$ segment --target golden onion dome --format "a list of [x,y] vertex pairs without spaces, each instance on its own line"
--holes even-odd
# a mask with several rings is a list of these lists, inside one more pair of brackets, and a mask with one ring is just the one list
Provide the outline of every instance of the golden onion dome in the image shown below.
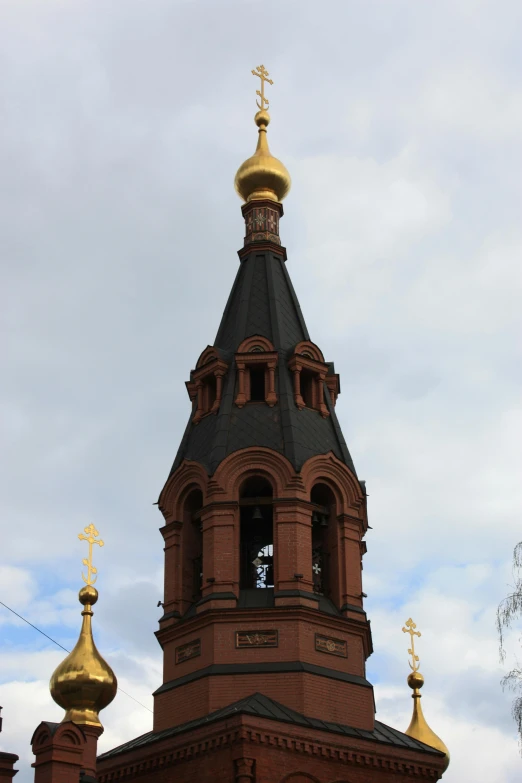
[[424,716],[420,701],[421,697],[420,690],[424,684],[424,678],[419,669],[419,657],[416,653],[415,646],[415,637],[421,637],[421,632],[417,631],[417,626],[410,617],[405,623],[402,631],[409,634],[411,647],[408,651],[412,658],[410,665],[411,671],[407,679],[408,686],[413,690],[412,697],[414,701],[412,718],[405,734],[443,753],[445,757],[444,772],[450,763],[449,750],[445,744],[428,725]]
[[79,639],[73,650],[57,668],[51,678],[50,689],[53,700],[66,711],[63,721],[71,721],[81,725],[101,726],[98,715],[99,711],[109,705],[115,697],[117,689],[117,680],[115,674],[96,648],[92,634],[91,619],[93,615],[92,606],[98,601],[98,591],[90,583],[79,591],[79,601],[84,607],[82,612],[83,620]]
[[422,697],[419,691],[424,683],[424,677],[418,670],[410,673],[407,679],[409,687],[413,690],[412,697],[414,701],[413,714],[409,726],[405,733],[409,736],[426,744],[445,754],[446,759],[445,768],[446,770],[450,762],[450,754],[448,749],[444,742],[433,731],[427,723],[423,713],[420,701]]
[[267,199],[278,202],[282,201],[289,192],[291,184],[291,178],[286,168],[281,161],[271,155],[267,140],[267,127],[270,121],[270,114],[262,108],[255,116],[255,122],[258,127],[258,141],[255,153],[240,166],[235,177],[235,188],[240,197],[246,202],[254,200]]

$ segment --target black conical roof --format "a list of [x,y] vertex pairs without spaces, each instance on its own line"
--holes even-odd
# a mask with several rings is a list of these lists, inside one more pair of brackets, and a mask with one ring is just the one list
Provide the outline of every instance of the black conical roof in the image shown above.
[[[331,416],[324,418],[316,411],[308,409],[298,410],[294,401],[292,372],[288,369],[288,361],[298,343],[310,339],[306,325],[282,255],[277,251],[259,248],[252,250],[242,259],[214,344],[222,359],[228,363],[229,370],[224,380],[223,397],[218,414],[205,416],[197,425],[193,424],[191,416],[171,471],[171,474],[185,458],[202,464],[209,474],[213,474],[221,461],[234,451],[253,446],[267,447],[285,455],[298,472],[309,457],[331,451],[355,473],[354,467],[328,394],[324,396]],[[279,355],[276,385],[278,401],[275,406],[247,404],[241,409],[234,404],[237,372],[233,356],[245,338],[259,334],[271,341]]]

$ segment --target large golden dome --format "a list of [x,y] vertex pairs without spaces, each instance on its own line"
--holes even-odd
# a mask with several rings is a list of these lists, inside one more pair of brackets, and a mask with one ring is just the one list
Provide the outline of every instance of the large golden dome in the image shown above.
[[50,681],[50,690],[54,701],[66,711],[63,721],[71,721],[81,725],[101,726],[98,715],[99,711],[110,704],[116,695],[117,681],[113,671],[97,650],[92,634],[91,619],[93,614],[92,607],[98,599],[98,591],[91,585],[86,585],[79,591],[79,601],[84,607],[82,612],[83,620],[80,636],[74,649],[56,669]]
[[276,158],[271,155],[267,140],[267,127],[270,121],[270,116],[266,110],[259,110],[255,116],[255,122],[259,129],[259,135],[257,147],[255,153],[240,166],[235,177],[235,188],[240,197],[246,202],[254,200],[266,199],[281,202],[289,192],[291,184],[291,178],[285,166]]

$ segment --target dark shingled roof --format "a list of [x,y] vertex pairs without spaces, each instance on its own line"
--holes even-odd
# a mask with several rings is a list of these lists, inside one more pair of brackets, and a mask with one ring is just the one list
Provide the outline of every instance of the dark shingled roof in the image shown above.
[[[282,257],[266,248],[252,251],[242,261],[224,312],[214,345],[224,360],[229,363],[229,371],[225,379],[222,402],[218,414],[206,416],[196,426],[191,423],[191,416],[171,471],[175,470],[184,459],[198,461],[212,475],[221,461],[234,451],[253,446],[263,446],[284,454],[298,472],[307,459],[315,455],[332,452],[355,473],[355,469],[344,439],[328,392],[325,397],[331,415],[324,420],[317,411],[306,409],[299,411],[294,402],[292,374],[286,365],[298,342],[310,339],[295,292]],[[236,370],[233,355],[245,338],[259,334],[270,340],[279,354],[279,363],[276,375],[277,404],[272,408],[266,405],[254,404],[238,408],[234,404],[236,385]]]
[[99,762],[107,760],[122,754],[180,734],[184,732],[240,714],[256,716],[294,725],[315,729],[406,749],[443,756],[441,752],[401,732],[376,721],[374,731],[368,731],[314,718],[309,718],[259,693],[255,693],[209,715],[160,732],[150,732],[115,748],[98,757]]

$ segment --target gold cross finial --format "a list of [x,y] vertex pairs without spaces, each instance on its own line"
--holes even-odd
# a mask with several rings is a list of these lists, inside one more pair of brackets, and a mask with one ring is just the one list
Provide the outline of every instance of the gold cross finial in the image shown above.
[[414,636],[421,637],[421,632],[416,631],[416,625],[410,617],[405,623],[405,627],[402,628],[402,631],[410,634],[411,640],[411,648],[407,651],[412,657],[413,663],[409,662],[410,667],[414,673],[419,670],[419,656],[415,654],[414,641]]
[[105,546],[103,540],[96,540],[99,534],[92,523],[83,529],[87,536],[82,533],[78,534],[78,539],[87,541],[89,544],[89,553],[88,558],[84,558],[82,562],[88,568],[87,579],[82,571],[82,578],[87,585],[94,585],[97,578],[97,569],[92,564],[92,552],[93,544],[98,544],[100,547]]
[[263,65],[259,65],[261,66],[257,66],[255,70],[252,70],[252,74],[259,77],[261,80],[261,90],[257,90],[256,93],[261,99],[261,105],[256,99],[256,104],[260,110],[265,110],[269,108],[269,103],[268,99],[264,96],[264,87],[265,81],[272,85],[273,85],[273,81],[267,77],[270,75]]

